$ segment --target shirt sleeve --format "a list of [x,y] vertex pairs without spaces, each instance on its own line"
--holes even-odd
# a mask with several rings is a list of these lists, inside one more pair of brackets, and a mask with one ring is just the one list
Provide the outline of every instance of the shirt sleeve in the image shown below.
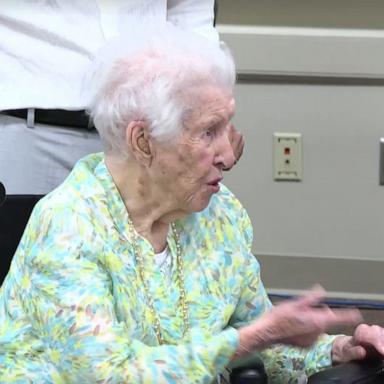
[[[331,356],[331,351],[333,342],[336,336],[332,336],[323,334],[311,348],[305,348],[291,347],[283,345],[275,345],[260,352],[269,380],[274,383],[296,383],[305,382],[306,377],[322,369],[332,365]],[[260,277],[260,266],[254,255],[250,252],[253,238],[253,233],[250,220],[244,209],[243,210],[239,223],[244,235],[249,253],[244,264],[244,274],[245,278],[241,296],[234,314],[231,319],[231,325],[237,328],[248,324],[255,320],[265,312],[269,310],[272,306]]]
[[[188,343],[177,345],[149,346],[136,339],[131,338],[125,322],[118,321],[114,308],[113,288],[106,272],[102,266],[87,256],[87,249],[82,239],[88,239],[87,227],[82,221],[82,216],[70,210],[55,208],[54,213],[40,210],[36,207],[23,239],[20,251],[24,256],[19,281],[19,294],[24,310],[28,314],[34,330],[40,339],[44,341],[44,353],[47,360],[51,362],[59,373],[61,380],[68,383],[94,383],[98,382],[119,383],[210,383],[219,372],[223,371],[233,355],[238,345],[238,333],[234,328],[230,328],[208,338],[191,337]],[[61,382],[56,379],[52,377],[52,382]]]
[[193,31],[207,38],[212,41],[219,41],[219,36],[217,30],[213,27],[214,15],[214,0],[167,0],[167,20],[173,24]]

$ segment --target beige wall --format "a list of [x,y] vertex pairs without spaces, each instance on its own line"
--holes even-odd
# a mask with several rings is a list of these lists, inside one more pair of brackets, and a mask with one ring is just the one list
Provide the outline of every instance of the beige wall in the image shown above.
[[[384,23],[384,1],[248,1],[228,1],[220,0],[220,21],[236,25],[232,29],[222,24],[218,26],[222,37],[233,51],[242,78],[236,86],[237,112],[234,121],[246,138],[246,151],[240,163],[226,178],[226,184],[237,194],[249,213],[255,228],[254,252],[262,263],[262,279],[271,291],[295,292],[320,281],[333,296],[379,299],[384,299],[384,186],[379,186],[379,139],[384,136],[384,31],[368,31],[367,28],[381,28]],[[303,134],[304,179],[301,183],[274,182],[272,176],[272,132],[295,132]],[[289,3],[290,8],[283,12],[283,5]],[[259,28],[262,24],[273,27]],[[244,24],[258,25],[248,28]]]
[[218,0],[219,8],[218,23],[227,24],[241,24],[271,26],[317,27],[332,28],[341,28],[384,29],[384,1],[380,0]]

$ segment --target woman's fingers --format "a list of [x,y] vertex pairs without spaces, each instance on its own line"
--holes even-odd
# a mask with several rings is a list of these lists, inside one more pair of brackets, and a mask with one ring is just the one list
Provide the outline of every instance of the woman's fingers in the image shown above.
[[361,346],[357,346],[349,349],[345,354],[347,359],[346,361],[357,360],[362,360],[366,357],[367,353],[365,349]]
[[332,309],[323,303],[326,296],[326,292],[320,285],[316,285],[304,295],[297,300],[298,309],[304,309],[306,308],[316,316],[316,320],[324,330],[334,326],[351,324],[352,325],[360,323],[362,321],[362,317],[359,311],[355,309]]
[[379,326],[375,325],[370,326],[365,324],[361,324],[356,328],[354,336],[354,342],[359,345],[363,346],[365,348],[372,349],[376,350],[378,354],[384,357],[384,328]]
[[318,306],[322,303],[326,296],[326,293],[324,289],[319,285],[315,285],[312,289],[307,292],[302,296],[297,299],[297,304],[304,307],[307,306]]
[[[346,325],[359,323],[362,319],[359,311],[352,309],[331,309],[323,304],[325,296],[325,292],[320,286],[316,286],[300,298],[280,303],[269,312],[264,315],[265,333],[267,339],[273,342],[277,342],[302,346],[310,346],[316,340],[318,336],[325,332],[330,328],[341,324]],[[362,353],[359,349],[355,353]]]
[[361,313],[356,309],[337,309],[333,310],[330,310],[332,314],[329,319],[330,323],[329,326],[344,325],[355,325],[360,323],[363,319]]

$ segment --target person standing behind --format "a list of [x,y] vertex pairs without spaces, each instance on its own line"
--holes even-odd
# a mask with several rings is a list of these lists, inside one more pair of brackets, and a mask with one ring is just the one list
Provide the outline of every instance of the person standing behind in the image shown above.
[[[124,33],[128,37],[137,24],[158,25],[169,23],[204,36],[211,40],[218,41],[218,34],[213,25],[214,17],[214,0],[143,0],[139,1],[119,0],[33,0],[3,0],[0,10],[0,178],[9,194],[46,194],[63,181],[78,159],[89,153],[101,150],[100,140],[96,130],[90,127],[84,111],[88,104],[88,98],[83,88],[84,75],[92,64],[96,53],[111,39]],[[241,135],[233,132],[232,138],[240,157],[243,143]]]

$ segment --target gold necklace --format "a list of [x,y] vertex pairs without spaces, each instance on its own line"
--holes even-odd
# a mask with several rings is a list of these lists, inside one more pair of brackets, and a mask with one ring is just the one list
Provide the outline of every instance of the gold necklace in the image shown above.
[[[150,294],[149,289],[144,276],[144,261],[138,245],[137,234],[134,228],[132,220],[128,217],[128,225],[134,251],[136,263],[138,267],[139,273],[145,293],[147,303],[153,319],[155,333],[159,344],[164,344],[164,339],[161,330],[160,322],[154,307],[154,302],[152,297]],[[183,272],[183,264],[181,254],[181,248],[179,240],[179,236],[174,223],[170,223],[175,241],[177,254],[176,257],[177,267],[176,265],[177,281],[180,293],[179,305],[181,309],[184,326],[183,337],[189,332],[189,322],[188,307],[186,295]]]

